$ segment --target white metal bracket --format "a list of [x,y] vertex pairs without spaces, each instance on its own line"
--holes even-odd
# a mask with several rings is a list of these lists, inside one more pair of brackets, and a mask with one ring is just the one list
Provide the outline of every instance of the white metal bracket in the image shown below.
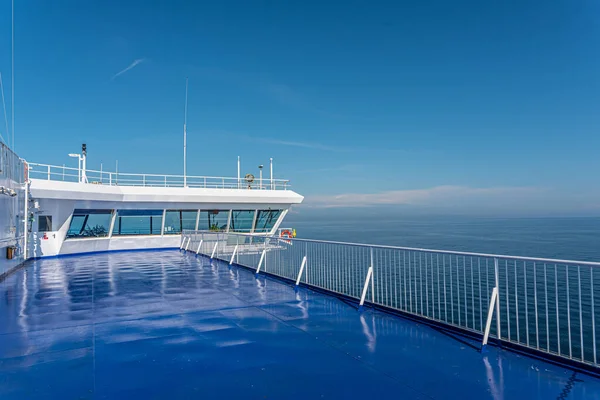
[[297,277],[296,283],[296,287],[298,287],[299,284],[307,262],[307,258],[308,257],[304,256],[302,261],[301,266],[299,273]]
[[216,242],[211,255],[211,259],[213,259],[216,251],[217,250],[218,242],[217,240]]
[[498,292],[498,287],[493,287],[492,294],[488,311],[488,317],[487,315],[486,325],[483,338],[481,350],[483,351],[487,345],[490,332],[491,326],[495,305],[497,304]]
[[[365,282],[363,288],[361,299],[359,305],[362,309],[366,297],[370,281],[371,281],[373,273],[373,266],[369,267]],[[372,290],[373,292],[373,288],[372,286]]]
[[200,251],[203,241],[203,239],[201,239],[198,246],[196,253],[198,255]]
[[232,254],[229,265],[232,265],[236,255],[238,247],[237,243]]
[[266,253],[266,249],[264,249],[261,255],[257,269],[255,273],[257,274],[259,273],[263,262],[265,258]]

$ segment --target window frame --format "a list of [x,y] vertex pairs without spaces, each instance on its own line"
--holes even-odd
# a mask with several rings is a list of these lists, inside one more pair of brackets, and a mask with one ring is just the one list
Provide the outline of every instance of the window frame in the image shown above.
[[[164,227],[164,223],[165,209],[156,210],[158,209],[118,209],[114,211],[114,224],[109,237],[118,236],[162,236]],[[127,218],[132,217],[149,218],[148,223],[149,233],[120,233],[122,230],[122,226],[123,218]],[[155,218],[160,218],[160,222],[157,227],[154,226]]]
[[[38,218],[38,232],[53,232],[52,227],[53,223],[52,219],[52,215],[39,215]],[[42,227],[42,218],[46,219],[45,220],[44,227],[48,228],[49,226],[49,229],[41,229]]]

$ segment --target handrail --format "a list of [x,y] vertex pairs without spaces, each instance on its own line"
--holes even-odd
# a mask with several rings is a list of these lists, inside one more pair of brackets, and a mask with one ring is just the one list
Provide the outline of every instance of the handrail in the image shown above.
[[[505,255],[489,253],[466,252],[462,251],[442,250],[423,248],[418,248],[399,246],[383,245],[349,242],[323,240],[300,238],[293,238],[294,241],[327,244],[343,245],[374,248],[424,252],[432,253],[447,254],[463,256],[482,257],[491,259],[496,258],[526,261],[581,265],[600,267],[600,262],[594,262],[573,260],[569,260],[545,258],[522,256]],[[248,236],[245,233],[233,232],[228,232],[229,235]],[[189,231],[191,234],[193,231]]]
[[600,347],[596,337],[597,321],[600,317],[596,304],[600,285],[598,262],[568,260],[428,249],[270,236],[261,237],[235,232],[184,231],[181,238],[194,253],[252,268],[258,273],[265,273],[285,278],[291,281],[355,299],[361,305],[377,305],[439,325],[481,336],[483,349],[490,337],[523,349],[565,359],[573,365],[600,368]]
[[[268,190],[286,190],[290,187],[289,180],[264,178],[262,182],[256,179],[252,182],[247,182],[244,178],[188,175],[185,180],[183,175],[163,174],[144,174],[121,172],[115,172],[86,169],[85,173],[88,183],[104,184],[109,185],[155,187],[184,187],[184,181],[187,179],[187,187],[200,188],[245,189]],[[29,175],[33,178],[48,180],[79,182],[81,178],[81,170],[78,168],[37,163],[29,163]]]

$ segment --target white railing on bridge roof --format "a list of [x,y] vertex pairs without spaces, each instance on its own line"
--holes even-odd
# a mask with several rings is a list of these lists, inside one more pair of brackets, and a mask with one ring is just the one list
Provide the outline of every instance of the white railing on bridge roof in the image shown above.
[[[138,174],[92,170],[86,169],[85,178],[88,184],[93,184],[117,186],[171,187],[184,187],[184,175]],[[290,188],[289,180],[279,179],[262,179],[255,178],[251,183],[243,178],[204,176],[186,176],[186,186],[192,188],[239,189],[268,190],[286,190]],[[69,167],[35,163],[28,163],[29,169],[29,178],[54,181],[79,182],[83,181],[81,169]]]
[[438,324],[481,335],[483,345],[487,342],[488,336],[509,344],[569,360],[573,364],[600,367],[597,322],[600,318],[600,263],[593,262],[500,255],[302,239],[291,237],[258,237],[246,234],[184,231],[182,235],[182,248],[200,254],[244,266],[263,272],[355,299],[361,306],[366,303],[385,307]]

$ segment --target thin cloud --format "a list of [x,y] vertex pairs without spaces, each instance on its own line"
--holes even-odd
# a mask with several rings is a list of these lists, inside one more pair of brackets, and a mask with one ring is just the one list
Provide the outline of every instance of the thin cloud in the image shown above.
[[142,58],[134,60],[129,66],[128,66],[114,75],[111,79],[112,80],[113,80],[121,75],[134,68],[138,65],[146,61],[146,59],[145,58]]
[[219,134],[233,137],[247,141],[258,142],[282,146],[286,146],[309,149],[336,152],[342,152],[355,151],[352,149],[340,146],[332,146],[312,141],[308,142],[292,141],[271,138],[252,136],[244,134],[238,134],[218,132]]
[[484,201],[498,203],[510,203],[519,202],[539,196],[543,191],[534,187],[506,187],[474,188],[462,186],[452,186],[448,185],[424,189],[388,191],[377,193],[350,193],[335,195],[307,196],[306,203],[315,207],[360,207],[382,205],[413,205],[426,206],[449,205],[461,205],[466,206],[471,202],[477,203]]
[[306,142],[288,141],[275,139],[259,138],[254,139],[266,143],[285,146],[298,147],[319,150],[340,152],[347,151],[349,150],[342,147],[325,145],[315,142]]

